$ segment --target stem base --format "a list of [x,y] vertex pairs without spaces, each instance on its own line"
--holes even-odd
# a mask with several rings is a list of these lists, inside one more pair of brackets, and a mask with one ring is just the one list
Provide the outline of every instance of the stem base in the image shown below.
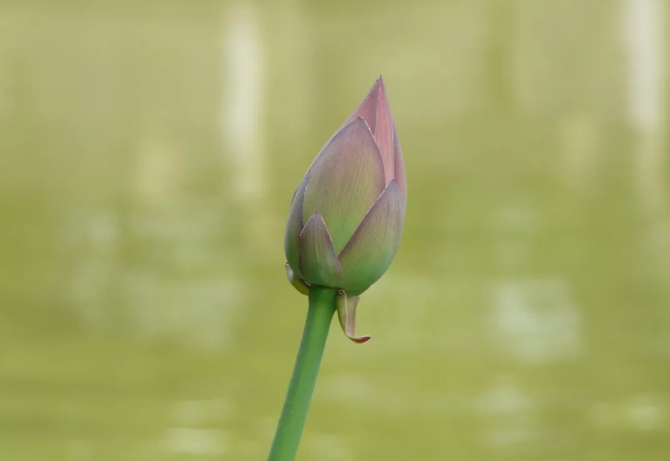
[[267,461],[291,461],[295,459],[321,362],[332,318],[336,309],[336,290],[328,288],[314,286],[310,288],[309,301],[309,307],[301,342],[292,376],[269,456]]

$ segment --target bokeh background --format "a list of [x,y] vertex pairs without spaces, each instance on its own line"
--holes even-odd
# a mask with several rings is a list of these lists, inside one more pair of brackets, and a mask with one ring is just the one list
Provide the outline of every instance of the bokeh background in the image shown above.
[[670,208],[669,109],[670,6],[666,0],[598,0],[238,1],[25,1],[0,2],[0,461],[262,460],[266,458],[291,372],[306,311],[306,300],[284,280],[283,229],[292,193],[318,150],[383,73],[403,146],[408,173],[409,201],[404,240],[390,271],[361,299],[358,330],[374,339],[363,347],[349,343],[334,323],[299,457],[303,461],[409,460],[658,461],[670,458]]

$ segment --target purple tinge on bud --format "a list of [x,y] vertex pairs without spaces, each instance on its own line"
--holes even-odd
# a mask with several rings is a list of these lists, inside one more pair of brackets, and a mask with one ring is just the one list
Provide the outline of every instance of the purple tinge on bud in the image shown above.
[[338,253],[342,250],[356,230],[368,211],[373,205],[385,188],[384,172],[379,151],[374,138],[364,120],[357,117],[342,129],[321,152],[310,172],[310,179],[305,194],[303,205],[303,218],[305,222],[315,213],[321,213],[331,234],[335,248]]
[[352,302],[354,315],[357,297],[379,279],[390,265],[400,242],[406,209],[406,185],[404,163],[395,124],[390,111],[383,81],[380,76],[364,100],[326,144],[314,161],[295,192],[288,218],[285,239],[285,250],[291,278],[304,281],[306,286],[319,285],[343,290]]
[[367,122],[379,148],[384,166],[385,179],[387,185],[391,180],[395,180],[404,195],[406,191],[406,187],[404,163],[398,136],[386,95],[383,79],[380,77],[375,83],[369,93],[353,114],[349,118],[345,124],[350,122],[357,117],[361,117]]

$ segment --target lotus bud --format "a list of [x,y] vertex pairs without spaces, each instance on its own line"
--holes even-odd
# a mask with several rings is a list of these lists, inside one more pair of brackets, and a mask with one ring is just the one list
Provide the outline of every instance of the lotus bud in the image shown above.
[[383,81],[381,76],[375,83],[366,98],[329,140],[314,160],[294,194],[287,223],[285,236],[286,270],[290,281],[301,293],[307,294],[310,286],[317,285],[340,290],[337,301],[344,303],[339,316],[344,332],[354,340],[355,311],[359,296],[381,277],[389,267],[401,240],[406,206],[406,184],[404,163],[396,128],[389,108]]

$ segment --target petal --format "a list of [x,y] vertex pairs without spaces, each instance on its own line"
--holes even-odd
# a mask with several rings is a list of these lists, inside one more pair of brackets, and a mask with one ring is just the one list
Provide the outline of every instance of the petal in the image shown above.
[[380,76],[380,78],[376,80],[368,94],[357,108],[349,117],[344,125],[358,117],[363,118],[367,123],[373,133],[375,133],[377,122],[377,116],[378,110],[377,106],[381,88],[383,88],[383,82]]
[[347,295],[343,290],[338,290],[336,299],[336,303],[339,321],[343,331],[347,336],[350,339],[356,343],[361,344],[366,342],[372,338],[369,336],[355,336],[356,322],[356,310],[360,297]]
[[300,278],[302,278],[299,267],[300,237],[300,233],[303,228],[303,204],[305,192],[309,178],[309,174],[303,178],[294,195],[288,217],[286,228],[284,245],[285,247],[285,254],[288,262],[294,273]]
[[379,94],[377,103],[376,120],[376,126],[373,132],[377,143],[379,147],[384,167],[386,184],[394,178],[394,139],[395,129],[393,120],[385,93],[385,88],[383,82],[380,77],[379,81]]
[[[371,133],[375,134],[377,106],[377,100],[379,96],[379,90],[380,86],[383,82],[380,75],[380,77],[375,83],[366,97],[358,107],[344,122],[333,135],[325,144],[321,151],[321,153],[338,133],[358,117],[364,119],[370,129]],[[317,156],[308,169],[309,172],[315,164],[319,156]]]
[[306,190],[303,208],[303,220],[317,212],[321,214],[330,232],[336,252],[340,251],[351,237],[367,212],[385,188],[383,166],[377,145],[365,121],[361,118],[357,118],[338,133],[320,155],[310,172],[309,184]]
[[397,131],[394,125],[394,174],[393,178],[398,185],[399,190],[403,196],[403,207],[406,200],[407,187],[406,189],[406,173],[403,155]]
[[396,252],[401,238],[404,216],[401,193],[393,180],[387,187],[365,217],[356,231],[339,256],[344,276],[344,282],[342,286],[349,294],[358,295],[364,291],[381,277],[389,266]]
[[285,268],[288,280],[294,287],[299,292],[305,295],[309,295],[309,286],[300,278],[295,275],[288,262],[285,262]]
[[330,287],[338,287],[342,281],[342,269],[336,253],[327,227],[322,217],[319,213],[315,213],[310,217],[300,235],[300,256],[299,263],[301,272],[305,281],[312,285],[318,285]]

